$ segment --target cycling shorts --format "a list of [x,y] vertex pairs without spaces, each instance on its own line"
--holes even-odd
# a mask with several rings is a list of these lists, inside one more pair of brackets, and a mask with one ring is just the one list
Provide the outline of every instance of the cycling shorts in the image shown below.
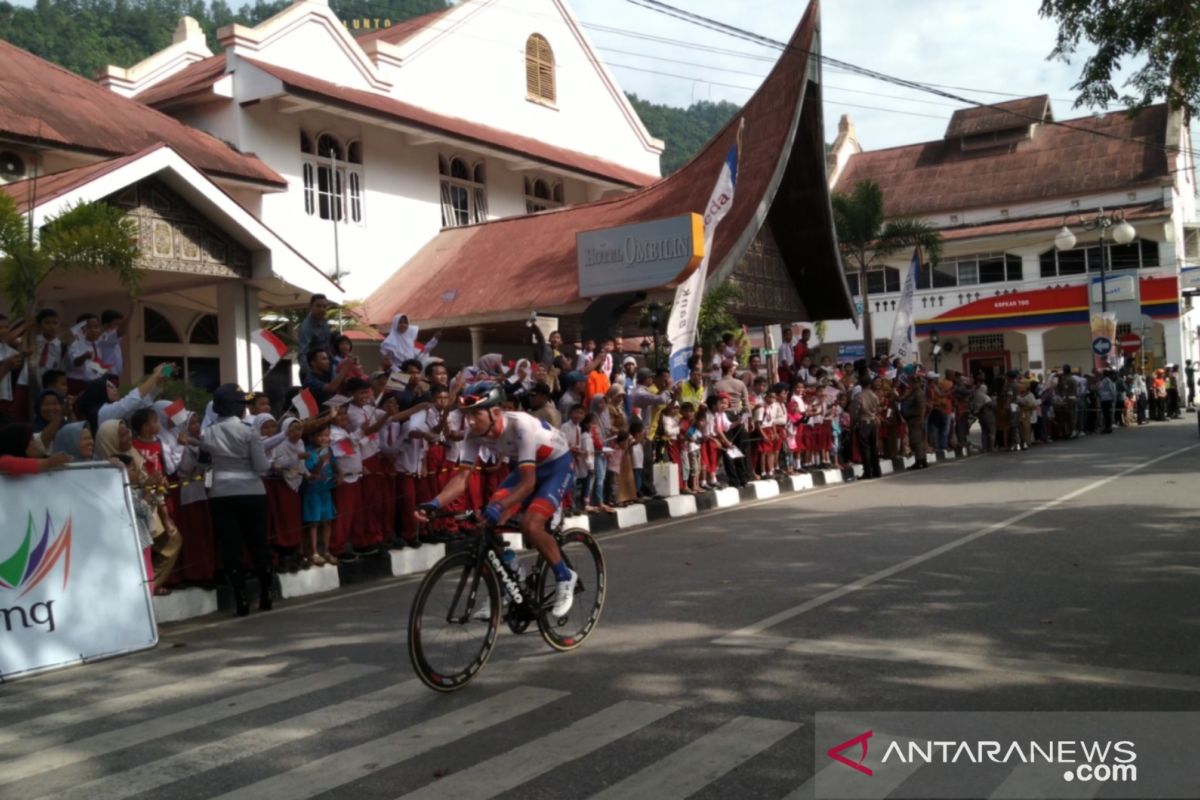
[[[575,478],[575,463],[573,454],[568,453],[549,461],[544,462],[535,468],[535,489],[521,504],[520,511],[530,510],[550,520],[560,508],[565,494],[574,488]],[[492,496],[493,501],[500,501],[513,491],[521,480],[521,471],[519,467],[507,476]]]

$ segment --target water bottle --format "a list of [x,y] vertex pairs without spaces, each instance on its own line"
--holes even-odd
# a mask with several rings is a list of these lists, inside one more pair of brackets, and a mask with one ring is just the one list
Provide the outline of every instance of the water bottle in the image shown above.
[[502,562],[509,571],[517,576],[518,583],[524,579],[525,575],[525,571],[514,551],[510,548],[506,548],[501,557]]

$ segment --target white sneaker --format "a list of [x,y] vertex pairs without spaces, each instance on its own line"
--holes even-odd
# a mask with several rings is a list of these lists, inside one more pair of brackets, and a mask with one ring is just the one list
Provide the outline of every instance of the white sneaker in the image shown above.
[[574,598],[574,590],[578,581],[578,575],[572,570],[568,570],[570,573],[570,578],[566,581],[559,581],[556,586],[555,602],[551,609],[552,616],[557,617],[565,616],[570,610],[572,606]]
[[472,620],[483,621],[489,621],[491,616],[490,603],[490,599],[485,593],[482,599],[482,603],[471,616]]

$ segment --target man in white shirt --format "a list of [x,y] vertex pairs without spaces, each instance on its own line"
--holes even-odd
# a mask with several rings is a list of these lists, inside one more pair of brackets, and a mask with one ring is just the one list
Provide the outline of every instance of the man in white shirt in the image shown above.
[[19,371],[23,363],[24,359],[20,352],[9,344],[10,332],[10,326],[7,316],[0,314],[0,420],[4,421],[13,416],[15,411],[12,407],[13,396],[12,383],[12,376]]
[[79,316],[72,330],[76,338],[69,346],[66,358],[67,373],[70,394],[78,396],[87,381],[110,373],[110,369],[106,366],[100,354],[98,341],[103,332],[100,320],[95,314],[86,313]]
[[120,377],[123,373],[123,357],[121,349],[121,343],[127,324],[127,320],[121,312],[109,309],[102,312],[100,319],[102,331],[97,343],[101,362],[108,365],[110,373]]

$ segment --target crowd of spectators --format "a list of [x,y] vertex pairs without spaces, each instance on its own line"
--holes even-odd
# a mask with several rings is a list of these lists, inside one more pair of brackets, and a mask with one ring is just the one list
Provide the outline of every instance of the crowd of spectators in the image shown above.
[[[789,328],[769,364],[728,335],[710,352],[697,345],[682,382],[624,352],[619,336],[567,344],[558,331],[544,337],[536,327],[527,353],[487,354],[471,365],[448,364],[436,355],[436,338],[423,342],[405,314],[397,315],[380,347],[379,368],[366,372],[348,339],[329,330],[326,299],[317,295],[298,331],[302,377],[273,415],[269,396],[223,385],[203,413],[188,412],[179,400],[159,396],[173,368],[165,363],[122,397],[116,384],[123,319],[114,312],[80,317],[65,345],[54,312],[38,313],[33,348],[21,349],[0,316],[0,392],[0,415],[18,416],[20,386],[41,386],[30,421],[0,426],[0,471],[33,472],[75,461],[109,459],[127,468],[148,563],[158,594],[182,583],[211,584],[222,572],[233,586],[239,614],[249,612],[244,578],[253,569],[263,587],[259,608],[270,609],[270,572],[324,567],[387,550],[450,541],[465,534],[452,520],[419,527],[413,511],[444,488],[456,467],[467,425],[454,400],[467,383],[489,378],[503,384],[509,408],[526,411],[564,434],[576,462],[577,485],[565,503],[567,513],[603,514],[667,494],[700,493],[759,480],[834,468],[853,481],[853,463],[863,463],[862,480],[880,476],[880,460],[913,456],[916,470],[926,467],[929,450],[1005,452],[1175,416],[1194,399],[1194,368],[1187,364],[1188,395],[1184,403],[1178,369],[1159,370],[1152,376],[1057,369],[1044,376],[1011,371],[989,383],[983,375],[941,374],[883,359],[839,364],[812,349],[807,329],[795,341]],[[479,508],[508,472],[509,465],[483,447],[460,508]]]

